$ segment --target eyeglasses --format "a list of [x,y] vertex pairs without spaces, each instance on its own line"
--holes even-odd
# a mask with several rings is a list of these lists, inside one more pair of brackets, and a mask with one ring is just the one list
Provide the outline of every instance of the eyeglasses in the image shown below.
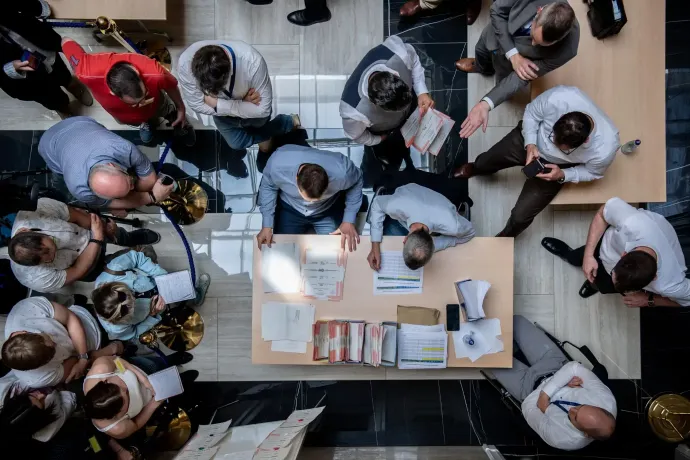
[[551,132],[548,137],[552,144],[557,148],[563,153],[566,155],[569,155],[579,148],[579,147],[572,148],[568,150],[563,150],[555,141],[553,129],[552,128]]

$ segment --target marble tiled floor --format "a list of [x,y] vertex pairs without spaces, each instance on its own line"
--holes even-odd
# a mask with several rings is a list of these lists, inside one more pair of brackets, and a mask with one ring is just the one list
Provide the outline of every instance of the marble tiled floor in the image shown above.
[[[332,21],[304,29],[292,25],[284,19],[287,13],[301,6],[301,0],[278,0],[266,7],[251,6],[243,0],[169,0],[170,20],[165,23],[147,23],[147,27],[169,31],[176,40],[170,48],[174,61],[184,47],[196,40],[215,38],[238,38],[255,45],[267,59],[274,84],[275,112],[300,113],[303,125],[318,139],[342,139],[338,102],[345,80],[363,54],[384,38],[383,0],[334,0],[329,3],[333,13]],[[252,192],[260,176],[237,179],[217,169],[209,180],[229,198],[235,214],[209,214],[202,222],[185,230],[194,248],[198,271],[210,272],[213,281],[206,304],[201,308],[208,327],[203,343],[194,351],[196,359],[191,366],[200,370],[203,380],[244,380],[449,379],[478,378],[478,372],[458,369],[429,373],[350,367],[310,367],[308,371],[298,367],[252,365],[250,355],[251,261],[255,234],[259,231],[260,217],[253,209]],[[574,245],[583,243],[591,213],[548,208],[535,221],[532,227],[516,240],[515,310],[542,325],[557,336],[591,348],[608,368],[612,378],[640,378],[639,312],[626,309],[617,296],[599,296],[584,303],[576,293],[583,279],[579,271],[553,258],[539,246],[543,236],[559,236]],[[523,181],[518,169],[486,178],[469,180],[469,192],[475,203],[472,215],[479,236],[492,236],[503,227]],[[518,124],[526,100],[525,95],[492,111],[487,133],[477,132],[468,142],[469,159],[473,159]],[[35,103],[17,102],[0,93],[0,116],[3,130],[26,129],[45,130],[59,120]],[[186,268],[186,256],[173,229],[153,216],[152,226],[164,235],[157,249],[161,265],[170,270]],[[469,74],[466,89],[453,87],[452,94],[466,93],[470,108],[493,84],[491,79]],[[459,53],[471,56],[480,32],[487,23],[490,0],[486,0],[481,18],[468,30],[467,43]],[[62,34],[74,36],[92,51],[107,49],[110,44],[100,45],[79,29],[62,29]],[[84,112],[112,129],[128,129],[118,124],[96,104]],[[356,158],[361,155],[361,149],[343,143],[337,149]],[[417,43],[425,41],[417,28],[403,36]],[[131,31],[141,27],[137,24],[122,24]],[[183,167],[185,161],[171,157],[171,161]],[[153,148],[147,153],[156,158],[159,152]],[[202,120],[194,120],[197,127],[204,128]],[[77,287],[88,294],[88,284]]]

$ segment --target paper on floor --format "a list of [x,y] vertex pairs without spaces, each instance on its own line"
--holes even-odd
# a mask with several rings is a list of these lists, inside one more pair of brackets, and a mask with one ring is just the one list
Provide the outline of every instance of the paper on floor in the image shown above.
[[288,340],[304,342],[311,342],[312,338],[312,326],[314,322],[315,308],[313,305],[305,304],[292,304],[273,302],[262,303],[262,338],[269,341],[282,340]]

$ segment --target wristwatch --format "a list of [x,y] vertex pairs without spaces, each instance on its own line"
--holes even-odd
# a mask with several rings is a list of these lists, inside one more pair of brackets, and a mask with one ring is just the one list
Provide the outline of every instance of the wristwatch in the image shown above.
[[648,307],[655,307],[654,293],[650,292],[649,294],[648,292]]
[[89,356],[88,351],[87,353],[79,354],[78,357],[79,360],[83,360],[81,359],[88,360],[89,358]]

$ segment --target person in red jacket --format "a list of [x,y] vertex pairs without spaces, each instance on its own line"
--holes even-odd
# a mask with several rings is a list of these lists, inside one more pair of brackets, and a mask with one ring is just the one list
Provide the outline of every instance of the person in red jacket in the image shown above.
[[186,119],[185,108],[178,86],[177,79],[167,70],[155,60],[137,53],[101,53],[89,54],[77,43],[69,38],[62,38],[62,49],[77,78],[89,88],[94,97],[108,113],[121,123],[139,127],[141,140],[147,145],[154,139],[154,131],[159,125],[159,118],[165,118],[174,129],[174,134],[183,138],[185,145],[192,147],[196,139],[193,128]]

